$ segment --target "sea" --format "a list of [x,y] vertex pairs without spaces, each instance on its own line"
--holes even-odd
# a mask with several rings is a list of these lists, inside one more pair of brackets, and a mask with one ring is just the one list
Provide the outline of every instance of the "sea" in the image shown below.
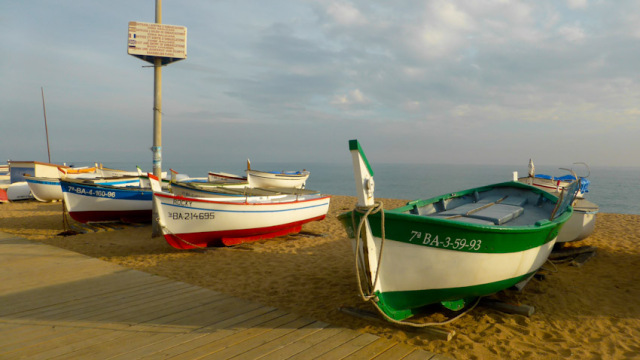
[[[526,176],[528,172],[527,163],[523,166],[495,165],[409,164],[371,163],[374,173],[376,198],[404,199],[408,200],[423,199],[489,184],[512,180],[514,170],[521,176]],[[572,168],[580,176],[588,175],[589,191],[585,198],[600,206],[600,213],[640,214],[640,167],[585,167],[578,165]],[[269,171],[289,171],[307,169],[311,174],[305,186],[309,189],[317,190],[326,194],[355,196],[355,182],[351,163],[330,164],[326,163],[293,163],[261,162],[258,170]],[[198,162],[182,162],[174,164],[162,163],[163,172],[172,168],[193,177],[206,177],[209,170],[244,175],[244,164],[218,164],[214,167]],[[152,171],[151,165],[145,166],[130,162],[114,162],[102,164],[107,167],[134,171],[138,165],[145,171]],[[536,173],[561,176],[569,173],[556,166],[543,167],[536,164]]]

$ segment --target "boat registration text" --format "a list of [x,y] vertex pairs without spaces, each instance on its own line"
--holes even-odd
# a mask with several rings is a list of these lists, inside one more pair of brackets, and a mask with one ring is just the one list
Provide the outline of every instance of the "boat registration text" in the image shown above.
[[427,246],[447,249],[469,251],[479,251],[483,240],[475,239],[468,240],[464,238],[460,238],[452,239],[451,237],[447,236],[440,237],[438,234],[434,235],[430,233],[423,233],[415,230],[411,232],[411,237],[408,241],[412,243],[419,242]]
[[86,189],[82,187],[68,186],[68,191],[74,193],[82,195],[101,197],[114,198],[116,197],[116,192],[114,191],[97,190],[91,189]]
[[211,212],[204,213],[200,212],[168,212],[168,218],[175,220],[188,220],[186,221],[195,220],[213,220],[215,217],[215,213]]

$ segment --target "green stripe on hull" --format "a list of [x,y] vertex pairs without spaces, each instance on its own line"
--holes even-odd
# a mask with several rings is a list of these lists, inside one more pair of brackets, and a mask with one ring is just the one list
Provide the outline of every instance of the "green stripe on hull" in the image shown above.
[[[489,253],[510,253],[522,251],[538,247],[547,243],[556,238],[562,224],[571,216],[572,211],[568,211],[559,218],[552,221],[540,221],[535,224],[522,226],[511,226],[483,225],[459,222],[424,216],[418,216],[406,213],[408,205],[401,208],[390,210],[385,210],[385,239],[417,245],[464,252]],[[352,215],[357,226],[363,214],[356,212],[349,212],[340,215],[339,218],[351,238],[356,237]],[[381,226],[381,213],[376,213],[368,216],[372,234],[376,237],[382,237]]]
[[535,273],[535,271],[524,275],[509,279],[486,284],[465,287],[441,289],[420,290],[377,293],[378,299],[377,305],[384,313],[393,319],[400,321],[415,315],[420,309],[427,305],[444,301],[452,301],[464,298],[470,298],[484,296],[496,293],[502,290],[510,287],[526,279]]

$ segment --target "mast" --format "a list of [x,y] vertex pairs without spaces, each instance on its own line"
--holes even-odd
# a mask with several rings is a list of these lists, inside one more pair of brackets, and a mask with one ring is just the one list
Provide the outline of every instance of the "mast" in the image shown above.
[[44,95],[43,88],[42,86],[41,89],[42,98],[43,106],[44,118],[46,137],[47,144],[48,158],[48,162],[51,163],[50,149],[49,145],[48,130],[46,115],[46,111]]

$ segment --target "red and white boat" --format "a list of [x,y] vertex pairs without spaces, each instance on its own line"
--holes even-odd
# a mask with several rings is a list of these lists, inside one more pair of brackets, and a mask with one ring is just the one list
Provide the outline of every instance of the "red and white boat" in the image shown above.
[[[316,193],[308,195],[291,195],[285,194],[265,196],[227,197],[186,197],[160,191],[158,182],[152,181],[154,190],[153,201],[158,210],[159,224],[166,240],[173,247],[181,249],[203,248],[209,246],[224,245],[228,246],[300,232],[303,224],[324,219],[329,209],[330,197]],[[158,180],[152,174],[149,179]]]

